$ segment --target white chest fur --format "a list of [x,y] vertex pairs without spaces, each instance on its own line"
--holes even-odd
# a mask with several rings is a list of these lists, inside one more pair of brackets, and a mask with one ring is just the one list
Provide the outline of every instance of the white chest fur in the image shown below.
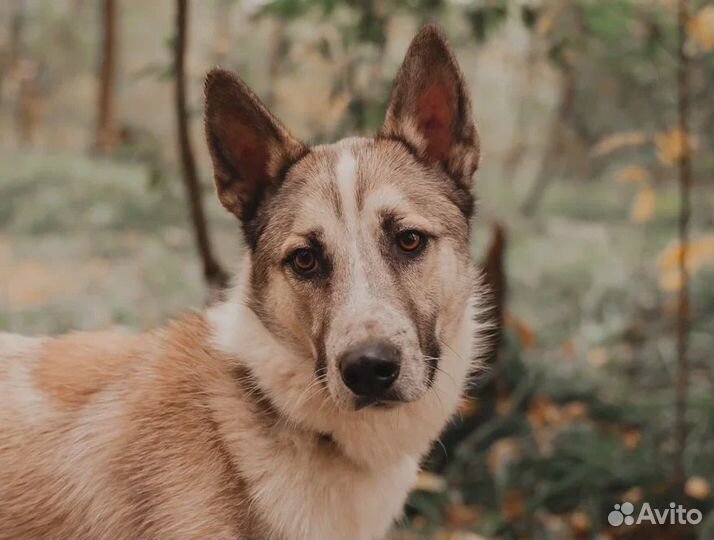
[[378,540],[383,538],[391,524],[401,513],[406,496],[415,482],[418,466],[416,460],[407,458],[387,468],[376,471],[366,471],[347,466],[343,463],[327,462],[319,457],[301,453],[290,459],[278,459],[267,464],[259,483],[254,484],[256,503],[272,528],[285,540]]

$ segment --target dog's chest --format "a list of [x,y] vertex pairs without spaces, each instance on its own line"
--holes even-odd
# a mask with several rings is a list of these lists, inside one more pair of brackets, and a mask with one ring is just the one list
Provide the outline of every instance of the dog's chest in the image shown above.
[[290,459],[272,461],[261,471],[255,471],[253,496],[267,525],[283,540],[381,540],[392,523],[401,513],[406,496],[416,480],[418,461],[411,457],[406,457],[400,461],[377,471],[372,471],[345,464],[342,459],[327,459],[318,452],[307,452],[302,455],[295,455]]

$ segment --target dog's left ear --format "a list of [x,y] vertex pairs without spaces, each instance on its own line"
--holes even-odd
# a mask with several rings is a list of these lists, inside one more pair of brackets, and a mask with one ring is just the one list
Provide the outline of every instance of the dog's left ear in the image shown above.
[[434,25],[426,25],[417,34],[410,45],[396,80],[384,124],[380,132],[381,136],[401,139],[415,150],[421,158],[435,165],[439,165],[463,188],[470,188],[471,177],[479,165],[479,143],[478,134],[472,116],[470,100],[462,75],[453,53],[440,29]]

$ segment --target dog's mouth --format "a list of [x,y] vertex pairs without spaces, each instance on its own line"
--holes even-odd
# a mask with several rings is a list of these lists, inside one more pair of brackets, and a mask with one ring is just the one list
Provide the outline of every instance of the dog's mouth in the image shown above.
[[389,399],[369,397],[358,397],[355,401],[355,412],[369,407],[377,409],[392,409],[406,402],[404,399],[398,398]]

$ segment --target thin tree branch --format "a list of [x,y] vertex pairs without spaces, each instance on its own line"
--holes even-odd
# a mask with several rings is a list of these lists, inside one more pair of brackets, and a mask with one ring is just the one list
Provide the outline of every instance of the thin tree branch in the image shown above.
[[217,299],[228,282],[228,275],[214,257],[203,207],[201,190],[194,155],[189,136],[189,125],[187,108],[185,62],[187,42],[188,0],[176,0],[176,34],[174,46],[175,108],[177,122],[179,151],[181,159],[184,186],[194,231],[195,239],[203,267],[203,275],[208,286],[210,299]]
[[116,67],[117,35],[117,11],[116,0],[102,0],[102,40],[100,64],[97,126],[95,146],[98,151],[107,152],[115,145],[118,139],[118,132],[115,114],[115,89]]

